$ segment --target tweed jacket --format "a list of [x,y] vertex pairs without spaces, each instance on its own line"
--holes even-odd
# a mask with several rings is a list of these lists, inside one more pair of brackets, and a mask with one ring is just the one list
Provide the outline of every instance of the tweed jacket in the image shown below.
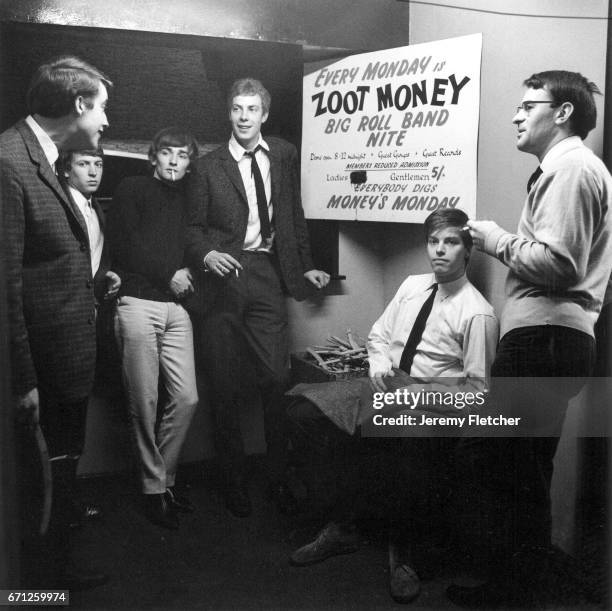
[[43,396],[64,402],[81,400],[87,396],[91,388],[95,366],[96,338],[94,284],[91,271],[89,244],[85,222],[78,209],[62,188],[32,130],[22,120],[0,135],[0,206],[2,214],[4,259],[6,269],[13,391],[20,396],[37,386]]
[[[212,250],[228,253],[239,259],[246,233],[248,218],[248,202],[238,165],[225,143],[196,162],[191,201],[187,237],[187,256],[190,265],[199,270],[204,270],[203,260],[206,254]],[[287,293],[299,300],[306,297],[306,284],[303,274],[314,268],[311,256],[308,234],[301,203],[298,159],[295,147],[282,139],[274,137],[265,137],[269,148],[271,175],[271,199],[274,211],[273,221],[275,232],[274,246],[281,278]],[[223,279],[213,274],[203,274],[204,282],[203,296],[205,303],[211,304]]]

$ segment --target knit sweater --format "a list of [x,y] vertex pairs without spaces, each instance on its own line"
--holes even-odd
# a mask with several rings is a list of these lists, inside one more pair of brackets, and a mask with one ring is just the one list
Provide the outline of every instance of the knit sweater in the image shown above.
[[158,301],[175,301],[176,297],[170,292],[169,283],[176,271],[185,266],[184,258],[187,203],[184,180],[174,184],[164,182],[153,177],[136,176],[122,180],[115,193],[112,207],[109,213],[107,237],[109,241],[114,270],[119,274],[122,280],[120,295]]
[[542,173],[528,194],[516,235],[497,229],[486,235],[484,251],[495,256],[509,268],[506,284],[507,299],[501,318],[501,336],[515,328],[528,326],[557,325],[573,328],[593,336],[595,323],[601,310],[607,283],[612,269],[612,178],[603,163],[582,142],[579,137],[575,136],[561,141],[548,152],[541,163]]

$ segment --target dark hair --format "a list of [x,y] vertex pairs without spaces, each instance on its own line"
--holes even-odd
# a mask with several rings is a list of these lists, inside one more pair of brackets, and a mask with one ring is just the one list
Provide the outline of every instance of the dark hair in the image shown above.
[[94,98],[98,94],[100,82],[108,88],[112,87],[112,83],[101,71],[75,56],[61,56],[39,66],[32,78],[26,96],[27,107],[30,114],[37,114],[49,118],[57,118],[69,115],[73,108],[74,100],[80,96],[87,99]]
[[264,113],[269,113],[271,102],[271,98],[270,94],[260,81],[251,77],[247,77],[234,81],[228,94],[227,101],[228,110],[231,110],[233,99],[238,96],[242,96],[259,95],[262,102],[262,109]]
[[71,170],[71,166],[75,155],[90,156],[104,158],[104,153],[102,147],[98,147],[97,149],[71,150],[61,150],[57,162],[57,167],[58,175],[60,175]]
[[190,160],[193,161],[198,157],[198,144],[191,132],[179,127],[172,126],[162,129],[155,134],[151,143],[148,154],[150,160],[154,160],[156,153],[161,149],[167,147],[188,147]]
[[594,94],[602,94],[595,83],[589,81],[579,73],[559,70],[552,70],[534,74],[524,81],[523,85],[529,88],[536,89],[546,88],[557,105],[567,102],[572,103],[574,109],[570,117],[570,127],[583,140],[596,125],[597,112],[594,98]]
[[[425,239],[427,240],[430,236],[434,232],[447,227],[457,227],[461,229],[465,226],[469,219],[466,213],[460,209],[450,208],[444,208],[433,212],[424,220]],[[470,232],[466,230],[460,232],[461,238],[465,247],[471,250],[473,242]]]

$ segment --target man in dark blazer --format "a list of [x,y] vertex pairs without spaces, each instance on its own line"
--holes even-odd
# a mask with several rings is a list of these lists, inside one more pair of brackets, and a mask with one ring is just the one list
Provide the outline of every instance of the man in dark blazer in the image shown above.
[[93,150],[65,151],[60,154],[58,176],[62,185],[85,219],[90,246],[92,275],[94,280],[94,292],[98,308],[116,296],[121,285],[121,281],[118,275],[110,269],[110,255],[105,234],[106,217],[94,194],[98,190],[103,176],[104,155],[102,147]]
[[28,90],[27,102],[30,115],[0,135],[0,199],[4,233],[3,244],[7,276],[12,378],[18,418],[33,425],[39,421],[48,446],[53,478],[53,501],[48,531],[42,539],[30,541],[23,569],[24,585],[31,587],[68,587],[74,589],[97,585],[105,580],[104,575],[79,573],[69,562],[69,526],[78,459],[84,444],[87,399],[93,382],[96,348],[95,302],[89,239],[85,219],[56,177],[55,164],[60,150],[95,148],[102,132],[108,125],[105,110],[110,82],[100,71],[76,57],[64,56],[41,65],[34,74]]
[[[114,326],[114,317],[118,292],[121,285],[121,280],[118,275],[110,270],[111,260],[107,229],[106,208],[95,196],[103,178],[104,152],[101,145],[97,149],[74,151],[63,151],[58,160],[57,174],[60,182],[81,212],[87,224],[93,275],[96,304],[97,350],[94,392],[102,396],[109,396],[121,391],[121,379],[120,360]],[[73,526],[88,519],[101,517],[101,511],[99,507],[89,504],[81,505],[77,503]]]
[[[99,383],[107,369],[117,365],[119,359],[114,333],[114,323],[115,299],[121,285],[121,280],[117,274],[110,270],[110,254],[105,233],[106,220],[104,212],[94,195],[101,183],[103,174],[104,156],[103,150],[99,145],[97,149],[62,151],[57,162],[57,174],[61,184],[81,213],[86,223],[90,248],[91,265],[96,303],[97,352],[95,381]],[[71,525],[76,526],[87,520],[101,517],[100,507],[90,503],[83,503],[76,497],[73,502],[74,513]]]
[[280,509],[290,513],[294,508],[291,496],[284,482],[286,462],[286,441],[282,400],[288,377],[288,353],[286,293],[300,300],[306,298],[307,282],[320,289],[329,283],[329,274],[314,268],[301,202],[297,151],[290,143],[275,137],[262,138],[261,126],[267,120],[271,96],[258,80],[248,78],[235,81],[228,96],[228,109],[232,132],[229,142],[203,158],[197,165],[195,203],[188,234],[188,253],[193,267],[204,271],[203,296],[205,313],[199,325],[199,354],[209,379],[210,396],[215,418],[216,448],[224,480],[227,507],[236,516],[247,516],[252,512],[244,477],[244,452],[239,420],[240,406],[251,400],[248,365],[254,362],[262,400],[267,448],[270,491]]

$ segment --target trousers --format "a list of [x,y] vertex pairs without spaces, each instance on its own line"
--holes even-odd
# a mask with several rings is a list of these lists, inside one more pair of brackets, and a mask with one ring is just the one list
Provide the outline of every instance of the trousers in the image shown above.
[[[160,494],[174,485],[180,452],[198,401],[195,367],[192,325],[188,314],[182,306],[174,302],[160,302],[124,296],[119,298],[116,316],[118,338],[122,362],[122,373],[128,406],[130,423],[139,470],[139,475],[142,492],[146,494]],[[158,392],[160,385],[164,392],[158,406]]]
[[222,474],[227,483],[244,478],[244,449],[240,423],[240,414],[244,405],[261,399],[267,448],[267,467],[269,479],[274,482],[282,479],[288,462],[284,393],[288,385],[288,324],[286,303],[275,256],[261,252],[243,251],[240,260],[243,269],[225,279],[214,303],[201,323],[199,334],[199,353],[207,378],[215,424],[215,446]]
[[[595,363],[595,343],[592,337],[580,331],[567,327],[548,325],[513,329],[501,339],[492,368],[493,380],[489,402],[501,408],[501,413],[529,418],[541,429],[543,424],[549,424],[547,437],[530,436],[513,438],[465,438],[459,443],[458,460],[461,470],[471,472],[473,485],[469,493],[475,506],[480,507],[478,520],[482,523],[481,534],[485,540],[481,541],[482,549],[487,549],[489,566],[498,574],[508,568],[510,562],[521,557],[542,557],[551,544],[552,524],[550,490],[553,471],[553,460],[570,398],[579,392]],[[495,378],[521,377],[521,392],[511,395],[496,391]]]
[[39,468],[32,456],[33,449],[30,437],[25,427],[19,425],[17,430],[18,450],[17,462],[18,466],[22,530],[22,586],[30,588],[49,588],[59,585],[63,573],[70,561],[71,534],[70,524],[73,514],[73,505],[76,494],[76,478],[78,461],[84,449],[88,398],[68,403],[60,402],[41,391],[40,398],[40,424],[47,446],[51,468],[52,488],[52,500],[48,528],[44,535],[39,534],[42,501],[39,490],[43,488]]

